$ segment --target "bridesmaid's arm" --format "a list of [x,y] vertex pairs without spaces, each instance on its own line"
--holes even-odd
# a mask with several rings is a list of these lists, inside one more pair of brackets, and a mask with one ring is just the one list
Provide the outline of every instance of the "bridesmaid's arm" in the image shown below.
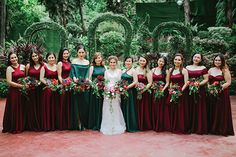
[[203,76],[204,80],[201,81],[199,85],[202,86],[206,84],[207,84],[207,83],[209,79],[208,78],[208,74],[204,74]]
[[25,75],[28,76],[28,73],[30,65],[28,63],[25,68]]
[[184,68],[182,72],[184,76],[184,83],[185,83],[182,88],[182,91],[184,91],[188,85],[188,79],[189,79],[188,75],[188,71]]
[[133,81],[128,87],[128,89],[133,87],[138,83],[138,79],[137,74],[135,70],[132,71],[133,75]]
[[150,88],[152,85],[152,80],[153,82],[152,77],[152,72],[150,70],[147,74],[147,76],[148,84],[146,85],[147,89],[143,89],[145,90],[143,92]]
[[225,89],[229,87],[231,83],[231,75],[229,70],[227,68],[224,73],[224,78],[226,82],[222,85],[222,88]]
[[91,66],[89,69],[89,80],[92,80],[92,73],[93,75],[94,66]]
[[162,91],[166,91],[165,90],[169,85],[170,75],[169,70],[166,70],[166,79],[165,77],[166,83]]
[[62,62],[58,62],[57,67],[58,78],[61,84],[62,82]]
[[47,85],[47,83],[44,78],[45,74],[45,68],[43,66],[40,71],[40,80],[43,84]]
[[7,67],[6,74],[6,78],[7,82],[10,86],[18,88],[22,88],[24,86],[20,84],[12,81],[12,73],[13,71],[12,67],[8,66],[10,67]]

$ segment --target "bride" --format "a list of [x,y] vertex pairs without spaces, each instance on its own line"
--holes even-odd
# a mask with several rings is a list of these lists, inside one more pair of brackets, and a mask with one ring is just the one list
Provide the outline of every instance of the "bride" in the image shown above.
[[[115,94],[112,98],[107,96],[107,95],[104,96],[103,107],[102,119],[101,128],[100,130],[103,134],[108,135],[112,135],[124,133],[124,132],[126,129],[126,127],[124,119],[120,106],[120,102],[121,102],[119,94]],[[109,81],[108,82],[105,88],[106,88],[105,92],[108,91],[112,91],[117,81],[119,81],[121,78],[121,74],[122,74],[121,70],[116,68],[118,60],[119,59],[115,56],[111,56],[108,58],[109,66],[109,70],[106,70],[105,73],[105,80]]]

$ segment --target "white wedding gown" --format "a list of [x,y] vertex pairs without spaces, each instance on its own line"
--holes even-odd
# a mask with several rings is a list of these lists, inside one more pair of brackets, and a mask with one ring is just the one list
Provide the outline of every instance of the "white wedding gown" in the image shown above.
[[[108,135],[112,135],[124,133],[126,129],[126,125],[124,119],[120,106],[120,102],[121,102],[119,93],[118,95],[117,93],[116,98],[110,99],[105,96],[104,95],[103,108],[102,119],[101,128],[100,130],[103,134]],[[109,81],[107,85],[106,86],[108,89],[113,86],[115,85],[115,83],[121,79],[121,70],[119,69],[115,69],[117,70],[106,70],[105,73],[105,80],[107,80]]]

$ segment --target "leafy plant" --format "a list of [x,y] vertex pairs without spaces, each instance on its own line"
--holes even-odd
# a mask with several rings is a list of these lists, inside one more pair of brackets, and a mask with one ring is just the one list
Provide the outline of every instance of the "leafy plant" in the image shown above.
[[8,93],[8,89],[9,87],[6,80],[5,79],[1,79],[3,80],[0,80],[0,96],[1,98],[5,98],[6,97]]

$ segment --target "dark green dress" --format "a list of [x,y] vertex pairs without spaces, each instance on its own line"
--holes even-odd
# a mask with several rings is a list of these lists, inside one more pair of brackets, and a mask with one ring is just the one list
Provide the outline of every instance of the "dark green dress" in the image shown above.
[[[91,129],[96,130],[100,130],[101,123],[102,117],[102,112],[103,100],[103,96],[99,97],[98,97],[94,94],[93,93],[93,89],[90,90],[90,94],[89,117],[88,128]],[[92,81],[93,80],[99,76],[104,76],[104,74],[105,70],[106,70],[104,66],[94,66],[92,77]],[[102,94],[102,90],[100,94],[101,96]]]
[[[129,132],[134,132],[138,131],[137,113],[136,103],[135,88],[132,88],[128,90],[129,97],[126,99],[123,98],[123,96],[121,96],[121,107],[126,124],[126,130]],[[130,85],[133,81],[133,76],[131,76],[125,72],[125,73],[122,74],[121,79],[123,80],[127,80]]]
[[[89,92],[87,91],[80,93],[74,93],[72,94],[71,107],[71,127],[70,129],[74,130],[88,128],[88,123],[89,99]],[[86,65],[72,64],[71,67],[70,77],[72,78],[74,77],[78,78],[85,79],[88,77],[89,67],[89,65]],[[81,127],[80,125],[81,123]]]

